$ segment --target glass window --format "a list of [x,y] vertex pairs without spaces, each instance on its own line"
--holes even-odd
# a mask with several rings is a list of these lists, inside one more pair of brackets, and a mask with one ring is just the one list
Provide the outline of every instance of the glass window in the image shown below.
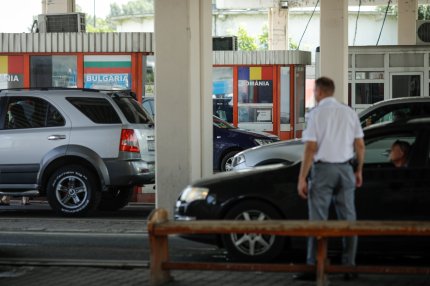
[[30,62],[31,73],[30,76],[30,81],[31,87],[62,87],[73,88],[77,87],[76,77],[77,71],[77,56],[32,56]]
[[23,56],[0,56],[0,89],[16,88],[20,88],[24,87],[23,75],[24,73],[24,63]]
[[389,57],[389,66],[392,67],[423,67],[424,65],[424,54],[422,53],[402,53],[400,54],[390,54]]
[[361,123],[363,127],[369,126],[373,124],[385,123],[408,119],[409,118],[416,117],[420,115],[422,111],[421,104],[398,104],[396,105],[388,106],[377,109],[370,113],[366,115],[361,116]]
[[144,73],[144,97],[153,96],[155,95],[154,91],[155,83],[155,57],[153,56],[145,56],[147,57],[143,57],[144,65],[143,65],[145,69],[143,75]]
[[215,116],[213,118],[213,124],[217,127],[223,129],[234,129],[237,128],[227,122]]
[[373,139],[366,141],[366,149],[364,162],[367,164],[385,164],[390,163],[389,156],[392,144],[398,140],[408,142],[412,146],[416,140],[416,136],[412,134],[394,134],[396,135],[391,135]]
[[244,123],[256,122],[257,123],[271,123],[272,121],[272,108],[257,107],[245,106],[240,106],[239,109],[239,122]]
[[355,63],[357,68],[377,68],[384,67],[384,54],[357,54],[355,59],[356,59]]
[[87,88],[103,90],[131,90],[131,55],[88,55],[84,57],[84,87]]
[[102,124],[113,124],[122,123],[117,113],[113,107],[109,102],[109,101],[103,98],[67,98],[67,100],[88,118],[95,123]]
[[420,75],[406,74],[404,75],[392,75],[392,97],[395,98],[405,97],[420,96],[421,94],[421,80]]
[[303,66],[297,66],[296,68],[295,85],[295,99],[296,109],[295,107],[296,113],[296,123],[304,123],[305,121],[305,114],[306,110],[305,101],[306,95],[305,93],[306,89],[305,84],[306,86],[305,67]]
[[384,72],[380,71],[382,72],[356,72],[356,79],[359,80],[370,79],[375,80],[380,79],[384,79]]
[[214,67],[212,75],[213,79],[213,91],[212,95],[213,101],[213,114],[218,117],[228,122],[233,123],[233,67]]
[[355,103],[358,104],[373,104],[380,101],[384,100],[384,83],[356,83],[355,86]]
[[63,126],[65,125],[65,119],[57,109],[43,99],[31,97],[11,97],[9,99],[7,108],[8,112],[5,122],[4,129],[38,128],[46,127]]
[[119,107],[129,123],[146,124],[151,124],[153,123],[150,115],[146,113],[144,109],[142,107],[137,101],[130,97],[115,97],[113,98],[115,102]]
[[238,70],[239,76],[238,74],[239,80],[238,84],[239,92],[238,99],[239,103],[261,103],[259,104],[268,103],[273,103],[273,72],[272,67],[239,67]]
[[288,67],[281,67],[281,82],[280,99],[281,103],[280,110],[280,123],[283,124],[289,124],[290,122],[290,68]]
[[154,105],[153,106],[154,101],[152,100],[145,100],[142,104],[142,105],[145,110],[146,111],[154,117],[155,116],[155,112]]

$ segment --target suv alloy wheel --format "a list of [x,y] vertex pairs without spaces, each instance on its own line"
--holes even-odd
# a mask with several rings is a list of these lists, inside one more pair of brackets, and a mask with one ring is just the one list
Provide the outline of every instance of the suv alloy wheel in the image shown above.
[[71,165],[60,168],[53,173],[48,181],[47,190],[47,194],[48,200],[51,206],[57,213],[68,216],[78,216],[83,215],[96,208],[100,200],[100,192],[97,187],[97,181],[95,175],[86,168],[78,165]]

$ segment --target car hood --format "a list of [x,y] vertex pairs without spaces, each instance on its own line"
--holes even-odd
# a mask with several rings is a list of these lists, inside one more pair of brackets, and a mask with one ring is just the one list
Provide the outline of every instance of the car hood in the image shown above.
[[[194,182],[191,186],[198,187],[206,187],[206,186],[224,182],[232,180],[236,180],[240,178],[244,178],[262,174],[276,171],[285,168],[289,168],[294,165],[288,166],[284,164],[272,164],[274,165],[263,166],[250,169],[236,171],[224,172],[215,174],[211,176]],[[300,164],[300,162],[297,163],[293,165]]]

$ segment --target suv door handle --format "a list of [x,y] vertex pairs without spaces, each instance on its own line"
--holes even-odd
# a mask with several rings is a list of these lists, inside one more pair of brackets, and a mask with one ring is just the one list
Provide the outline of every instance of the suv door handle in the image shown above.
[[62,140],[66,139],[66,135],[50,135],[48,138],[48,140]]

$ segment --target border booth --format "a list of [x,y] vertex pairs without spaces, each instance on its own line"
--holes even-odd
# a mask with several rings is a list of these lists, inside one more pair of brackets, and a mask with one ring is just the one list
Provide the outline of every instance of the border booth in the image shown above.
[[[153,33],[28,33],[26,34],[0,34],[0,89],[11,88],[35,88],[48,87],[91,88],[105,90],[131,90],[137,94],[138,99],[147,96],[154,96],[154,47]],[[270,132],[277,135],[282,139],[289,139],[301,136],[305,119],[305,85],[306,65],[311,64],[311,53],[302,51],[259,51],[255,52],[235,51],[214,51],[213,56],[213,110],[215,115],[239,127],[255,131]]]
[[215,115],[237,126],[248,130],[269,132],[278,135],[282,140],[300,137],[304,127],[305,115],[305,97],[306,65],[311,64],[311,53],[301,51],[263,51],[255,52],[233,51],[216,51],[213,55],[214,59],[213,76],[213,111]]

